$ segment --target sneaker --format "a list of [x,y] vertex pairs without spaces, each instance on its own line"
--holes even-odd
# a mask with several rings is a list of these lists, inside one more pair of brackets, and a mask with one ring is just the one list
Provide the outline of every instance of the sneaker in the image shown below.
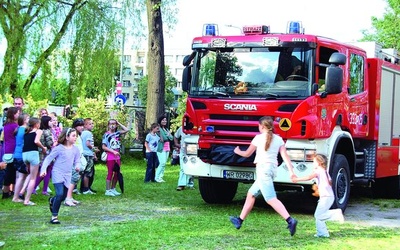
[[77,194],[77,195],[81,194],[78,189],[75,188],[73,191],[73,193]]
[[159,183],[166,182],[163,180],[159,179],[155,179],[155,182]]
[[239,217],[232,216],[228,217],[230,218],[230,220],[235,227],[236,229],[240,229],[242,224],[242,222]]
[[345,219],[343,213],[341,209],[335,209],[335,213],[336,217],[335,215],[337,221],[342,224],[344,223]]
[[47,191],[47,193],[52,193],[52,191],[48,186]]
[[88,189],[93,193],[91,194],[96,194],[97,192],[97,191],[91,188]]
[[115,194],[110,190],[106,190],[105,195],[108,196],[115,196]]
[[291,221],[288,224],[287,228],[289,229],[291,236],[292,236],[296,233],[297,221],[296,219],[292,218],[291,217]]
[[111,192],[116,196],[118,196],[122,194],[117,191],[116,191],[115,187],[114,189],[110,189]]
[[84,195],[91,194],[96,194],[94,193],[89,189],[89,190],[83,192]]

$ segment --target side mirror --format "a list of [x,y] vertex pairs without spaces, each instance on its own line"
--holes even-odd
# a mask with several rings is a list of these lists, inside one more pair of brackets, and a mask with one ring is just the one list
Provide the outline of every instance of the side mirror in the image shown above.
[[191,70],[192,66],[186,66],[183,71],[182,76],[182,90],[186,92],[190,89],[189,88],[191,80]]
[[193,59],[195,55],[194,51],[192,54],[188,55],[185,56],[182,63],[183,63],[183,66],[187,66],[190,65],[190,64]]
[[325,86],[325,90],[326,94],[337,94],[342,92],[343,80],[343,70],[337,65],[344,65],[346,62],[346,57],[344,54],[338,53],[333,53],[330,58],[328,62],[332,64],[326,69]]

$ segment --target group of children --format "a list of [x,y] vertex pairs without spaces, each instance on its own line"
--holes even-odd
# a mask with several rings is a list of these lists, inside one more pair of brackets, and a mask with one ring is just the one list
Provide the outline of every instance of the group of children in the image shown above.
[[[4,161],[12,154],[12,160],[0,163],[0,169],[7,168],[4,180],[3,198],[7,198],[11,193],[8,187],[15,182],[13,202],[21,202],[28,207],[36,204],[29,199],[40,181],[51,175],[56,195],[48,198],[50,211],[52,215],[50,223],[59,224],[58,215],[60,207],[63,201],[70,206],[74,206],[79,202],[72,198],[72,193],[81,175],[83,176],[83,194],[93,194],[91,187],[94,175],[94,162],[98,150],[94,145],[92,130],[95,123],[90,119],[75,119],[71,128],[64,128],[61,132],[56,123],[53,115],[53,119],[45,114],[40,119],[21,113],[19,109],[11,107],[7,112],[7,119],[4,125],[3,132]],[[330,176],[327,171],[327,157],[318,153],[314,158],[314,172],[308,176],[298,177],[294,174],[293,168],[282,138],[273,132],[273,121],[271,117],[266,116],[259,119],[259,134],[254,137],[249,147],[244,151],[237,147],[233,151],[240,156],[248,157],[255,153],[256,174],[257,178],[249,190],[242,210],[239,216],[231,216],[230,220],[236,229],[240,229],[243,222],[254,206],[256,197],[261,194],[269,205],[282,217],[286,220],[289,231],[292,236],[296,233],[297,220],[290,216],[282,202],[277,198],[273,183],[278,165],[277,156],[279,152],[288,167],[290,178],[295,182],[316,179],[320,192],[320,198],[315,212],[316,226],[317,230],[316,237],[330,237],[325,222],[329,220],[335,220],[344,221],[341,209],[329,210],[335,200]],[[164,182],[163,178],[165,166],[171,149],[170,143],[174,138],[166,126],[167,122],[166,116],[161,116],[157,123],[153,123],[145,140],[145,144],[147,165],[144,182]],[[108,169],[106,181],[106,196],[115,196],[120,195],[115,188],[120,170],[120,151],[121,145],[120,136],[128,132],[128,128],[114,119],[109,119],[108,124],[108,130],[104,135],[102,141],[102,148],[107,154],[106,164]],[[181,130],[175,139],[175,143],[180,146],[177,138],[185,134]],[[182,185],[178,184],[178,189],[188,184],[187,179]],[[46,190],[42,193],[47,195]]]

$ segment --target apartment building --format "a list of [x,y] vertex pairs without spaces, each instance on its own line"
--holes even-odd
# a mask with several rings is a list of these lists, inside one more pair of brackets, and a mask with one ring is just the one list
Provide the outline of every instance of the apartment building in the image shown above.
[[[126,98],[125,106],[136,107],[140,107],[142,105],[138,97],[138,84],[143,76],[147,75],[146,62],[147,64],[147,51],[143,50],[125,50],[123,58],[122,83],[122,95]],[[182,77],[182,73],[184,68],[182,64],[183,58],[192,52],[189,50],[185,50],[171,49],[164,52],[165,64],[168,65],[171,72],[174,77],[178,80],[178,84],[172,89],[167,91],[173,91],[175,95],[177,100],[182,93],[182,87],[181,83]],[[110,101],[113,101],[116,93],[114,93]]]

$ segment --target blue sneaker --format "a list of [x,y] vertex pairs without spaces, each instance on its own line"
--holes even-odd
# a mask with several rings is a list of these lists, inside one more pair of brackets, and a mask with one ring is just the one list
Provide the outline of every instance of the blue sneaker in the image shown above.
[[230,220],[235,227],[236,229],[240,229],[241,228],[242,222],[239,217],[231,216],[230,215]]
[[291,221],[288,224],[287,228],[289,229],[291,236],[292,236],[296,233],[297,221],[296,219],[292,218],[291,217]]

